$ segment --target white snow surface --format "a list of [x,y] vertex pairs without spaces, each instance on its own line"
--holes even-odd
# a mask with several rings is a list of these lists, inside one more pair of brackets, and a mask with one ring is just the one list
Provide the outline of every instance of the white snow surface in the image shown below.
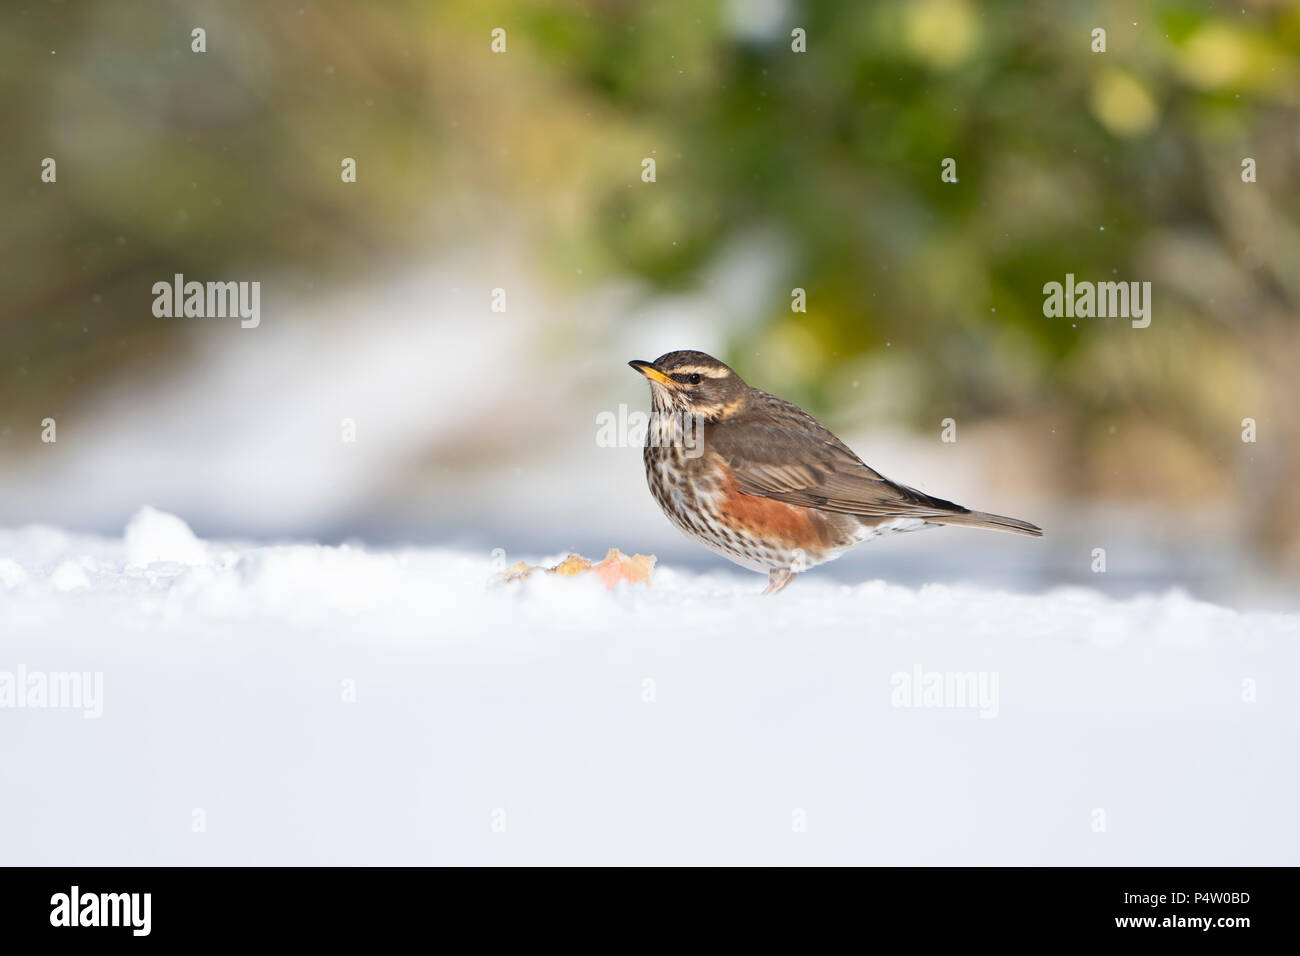
[[[199,541],[179,518],[144,508],[115,541],[39,527],[0,532],[0,673],[102,672],[102,714],[10,704],[0,709],[0,746],[5,756],[0,864],[814,864],[1295,864],[1300,862],[1300,615],[1237,612],[1172,592],[1119,601],[1079,588],[1020,595],[943,582],[913,589],[873,580],[850,587],[807,573],[776,598],[759,597],[765,578],[726,568],[705,575],[659,566],[651,587],[536,575],[515,585],[488,585],[500,558],[434,547],[402,550]],[[973,673],[997,694],[969,707],[901,707],[900,688],[917,673]]]

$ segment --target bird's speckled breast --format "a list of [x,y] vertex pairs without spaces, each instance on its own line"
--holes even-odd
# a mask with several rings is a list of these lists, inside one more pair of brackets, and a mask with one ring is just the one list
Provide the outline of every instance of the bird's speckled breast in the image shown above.
[[699,457],[690,458],[682,447],[646,445],[645,457],[649,489],[670,520],[680,529],[710,549],[747,568],[760,571],[781,568],[803,570],[831,559],[871,533],[850,516],[825,514],[814,510],[740,492],[725,460],[707,450]]

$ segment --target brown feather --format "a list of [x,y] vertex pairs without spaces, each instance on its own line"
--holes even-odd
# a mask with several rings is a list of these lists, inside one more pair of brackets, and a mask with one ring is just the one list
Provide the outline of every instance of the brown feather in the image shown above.
[[891,481],[865,464],[831,432],[800,408],[760,390],[750,388],[747,414],[717,422],[705,428],[703,445],[729,463],[740,491],[822,511],[854,515],[868,520],[886,518],[915,518],[933,522],[1041,534],[1040,530],[1026,522],[974,512],[957,504]]

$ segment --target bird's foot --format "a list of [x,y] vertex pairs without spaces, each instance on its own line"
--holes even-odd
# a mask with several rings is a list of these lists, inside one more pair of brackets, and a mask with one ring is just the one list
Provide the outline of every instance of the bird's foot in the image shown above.
[[789,568],[778,568],[769,571],[769,585],[761,594],[768,595],[776,594],[789,584],[798,574]]

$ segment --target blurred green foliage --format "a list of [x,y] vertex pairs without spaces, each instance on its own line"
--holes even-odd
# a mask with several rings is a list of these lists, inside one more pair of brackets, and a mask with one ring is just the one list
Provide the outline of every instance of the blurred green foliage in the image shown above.
[[[180,323],[159,323],[149,312],[151,282],[173,275],[255,278],[290,269],[319,283],[365,281],[379,264],[502,233],[519,236],[563,289],[629,273],[666,290],[692,287],[738,236],[774,236],[781,250],[766,314],[739,325],[728,357],[764,373],[763,383],[832,416],[865,414],[881,392],[852,386],[865,377],[896,385],[898,419],[931,428],[942,413],[1023,422],[1060,436],[1056,479],[1078,494],[1121,493],[1135,466],[1115,465],[1155,445],[1113,446],[1115,432],[1162,435],[1146,467],[1164,469],[1152,493],[1198,495],[1232,485],[1239,419],[1252,413],[1285,439],[1270,455],[1259,519],[1299,525],[1295,363],[1300,354],[1300,5],[1291,2],[1011,3],[752,0],[720,3],[502,0],[462,3],[6,3],[0,13],[0,59],[4,89],[5,276],[0,338],[0,430],[91,395],[96,384],[191,344]],[[1045,319],[1042,286],[1065,276],[1153,282],[1154,324],[1139,332],[1122,320]],[[358,158],[359,183],[339,188],[339,160]],[[58,184],[39,182],[42,157],[58,158]],[[807,289],[808,313],[791,313],[788,289]],[[191,53],[190,29],[205,26],[209,52]],[[1255,158],[1260,181],[1242,184],[1240,161]],[[641,159],[657,159],[657,183],[640,182]],[[492,53],[489,32],[507,30],[508,53]],[[955,158],[958,183],[940,181],[943,158]],[[806,30],[807,53],[791,52],[792,29]],[[1106,29],[1107,51],[1093,52],[1093,29]]]

